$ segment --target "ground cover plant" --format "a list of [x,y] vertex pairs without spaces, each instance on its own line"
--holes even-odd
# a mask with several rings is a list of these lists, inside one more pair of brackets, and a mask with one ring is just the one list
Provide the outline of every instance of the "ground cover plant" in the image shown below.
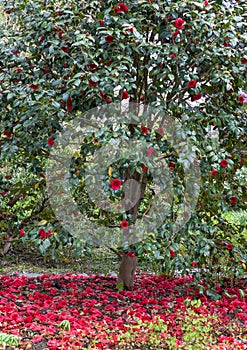
[[6,343],[14,346],[7,349],[68,349],[72,350],[81,349],[245,349],[247,344],[247,315],[246,280],[240,281],[234,288],[214,286],[221,296],[220,300],[210,300],[207,295],[200,294],[191,277],[179,278],[174,279],[167,276],[156,276],[152,274],[137,276],[136,287],[131,291],[117,291],[115,287],[116,278],[112,277],[92,275],[88,276],[75,274],[55,275],[45,274],[39,277],[31,279],[21,276],[0,276],[1,289],[0,322],[1,326],[0,341],[3,345],[5,339]]

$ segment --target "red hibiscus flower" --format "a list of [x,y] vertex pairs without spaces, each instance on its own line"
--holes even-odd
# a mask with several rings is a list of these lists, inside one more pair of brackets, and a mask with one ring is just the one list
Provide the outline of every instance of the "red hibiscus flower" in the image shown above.
[[184,26],[184,20],[181,18],[177,18],[174,23],[174,26],[178,29],[182,29]]
[[232,204],[236,204],[238,199],[237,198],[236,196],[232,196],[231,198],[230,196],[230,203]]
[[48,145],[51,147],[54,145],[54,139],[49,137],[47,140]]
[[176,56],[176,54],[175,53],[171,53],[170,56],[173,60]]
[[211,175],[215,177],[217,174],[217,170],[212,170],[211,173]]
[[90,78],[89,83],[90,85],[94,87],[97,87],[98,86],[98,82],[96,82],[91,79]]
[[112,181],[111,179],[110,186],[113,190],[117,190],[121,187],[122,183],[121,180],[117,179],[113,179]]
[[141,127],[142,133],[143,135],[147,135],[148,133],[148,128],[147,127],[142,125]]
[[142,167],[142,172],[147,172],[148,170],[148,168],[144,167]]
[[128,99],[129,98],[129,94],[125,89],[122,93],[121,97],[122,101],[124,99]]
[[108,34],[105,38],[105,40],[108,44],[109,43],[113,42],[114,38],[112,35]]
[[209,4],[210,3],[206,0],[204,2],[204,6],[208,6]]
[[124,229],[128,228],[129,224],[127,220],[126,222],[125,220],[121,222],[120,226],[123,230]]
[[189,88],[194,88],[195,87],[197,83],[196,80],[190,80],[188,84],[188,88],[191,89]]
[[108,97],[106,95],[105,100],[107,103],[111,103],[113,101]]
[[201,99],[202,95],[203,94],[199,93],[194,95],[193,95],[192,99],[193,101],[197,101],[197,100]]
[[233,249],[233,244],[227,244],[226,247],[226,249],[231,250]]
[[122,3],[118,3],[118,5],[116,9],[115,10],[116,13],[120,13],[122,12],[126,13],[128,12],[128,8],[126,4]]
[[221,160],[220,165],[221,167],[226,168],[228,165],[228,161],[226,160]]

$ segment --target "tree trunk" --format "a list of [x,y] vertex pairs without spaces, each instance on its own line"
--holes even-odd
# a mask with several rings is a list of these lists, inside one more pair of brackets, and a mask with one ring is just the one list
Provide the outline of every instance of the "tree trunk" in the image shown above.
[[[126,214],[128,214],[132,216],[134,222],[137,220],[138,209],[143,198],[146,187],[147,182],[146,178],[136,171],[130,176],[130,168],[127,168],[125,175],[125,181],[132,179],[136,181],[131,182],[127,193],[127,198],[125,198],[128,202],[135,203],[130,209],[126,210]],[[137,258],[134,253],[129,252],[124,254],[123,254],[119,270],[119,274],[117,283],[119,290],[123,288],[128,290],[133,288],[136,268],[137,262]],[[136,184],[138,183],[140,187]]]

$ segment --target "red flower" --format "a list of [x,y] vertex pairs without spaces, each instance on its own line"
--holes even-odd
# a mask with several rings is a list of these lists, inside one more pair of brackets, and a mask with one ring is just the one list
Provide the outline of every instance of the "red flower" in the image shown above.
[[99,22],[101,26],[103,26],[105,22],[104,20],[100,20]]
[[94,87],[97,87],[98,86],[98,82],[96,82],[91,79],[90,78],[89,83],[90,85]]
[[107,103],[111,103],[113,101],[108,97],[106,95],[105,100]]
[[90,64],[88,65],[90,66],[88,66],[91,71],[95,71],[98,67],[96,64],[92,63]]
[[226,160],[221,160],[220,165],[221,167],[226,168],[228,165],[228,161]]
[[170,254],[170,256],[172,259],[175,255],[175,251],[173,250],[169,250]]
[[21,237],[22,237],[26,234],[25,233],[24,229],[20,229],[19,232]]
[[241,62],[243,64],[247,64],[247,59],[242,59]]
[[72,99],[70,96],[67,101],[67,110],[70,112],[73,108]]
[[243,95],[240,95],[237,100],[240,104],[243,104],[245,101],[245,99]]
[[39,38],[40,41],[44,41],[45,39],[45,38],[42,34]]
[[170,164],[169,169],[172,170],[174,169],[175,165],[176,164],[172,161],[170,161]]
[[67,53],[68,51],[69,53],[69,47],[67,45],[66,47],[62,47],[61,50]]
[[175,53],[171,53],[170,57],[173,59],[177,56],[176,55]]
[[208,4],[210,3],[206,0],[204,2],[204,6],[210,5]]
[[124,229],[128,228],[129,224],[127,220],[126,222],[125,220],[121,222],[120,227]]
[[233,244],[227,244],[226,247],[226,249],[231,250],[233,249]]
[[194,95],[193,94],[192,100],[195,101],[201,99],[202,95],[203,94],[199,93]]
[[48,145],[51,147],[54,145],[54,139],[49,137],[47,140]]
[[164,131],[163,127],[159,127],[157,130],[157,133],[162,136],[164,135]]
[[128,12],[128,8],[126,4],[122,3],[118,3],[118,6],[115,10],[116,13],[120,13],[122,12],[126,13]]
[[112,35],[108,34],[105,38],[105,40],[108,44],[109,43],[113,42],[114,38]]
[[59,31],[58,34],[58,38],[61,39],[62,39],[63,34],[64,32],[63,31]]
[[174,23],[174,26],[178,29],[182,29],[184,26],[184,20],[181,18],[177,18]]
[[197,261],[193,261],[191,264],[193,268],[195,265],[197,265],[198,262]]
[[142,167],[142,172],[147,172],[148,170],[148,168],[144,167]]
[[148,133],[148,128],[147,127],[142,125],[141,127],[142,133],[143,135],[147,135]]
[[12,134],[7,130],[4,130],[3,134],[9,138],[11,138]]
[[216,176],[217,174],[217,170],[212,170],[211,173],[212,176]]
[[117,179],[113,179],[112,181],[111,179],[110,186],[113,190],[117,190],[121,187],[122,183],[121,180]]
[[152,147],[150,147],[147,152],[147,156],[150,157],[153,153],[154,152],[154,148]]
[[123,91],[121,96],[122,100],[124,99],[128,99],[129,97],[129,93],[125,90]]
[[126,255],[132,258],[135,257],[135,253],[133,252],[127,252]]
[[34,90],[38,90],[39,89],[39,85],[38,84],[34,85],[36,84],[32,84],[31,83],[30,88]]
[[45,68],[44,70],[44,74],[49,74],[50,70],[49,68]]
[[190,80],[188,84],[188,88],[191,89],[189,88],[194,88],[195,87],[197,83],[196,80]]
[[179,30],[176,30],[172,35],[173,39],[175,39],[179,34]]
[[231,198],[230,196],[230,203],[232,204],[236,204],[238,199],[237,198],[236,196],[232,196]]

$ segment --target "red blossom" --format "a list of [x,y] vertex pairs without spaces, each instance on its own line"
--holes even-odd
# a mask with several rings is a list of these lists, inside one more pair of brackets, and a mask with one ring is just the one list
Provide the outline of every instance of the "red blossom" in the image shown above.
[[193,267],[199,263],[197,261],[193,261],[191,264],[192,268]]
[[69,48],[67,45],[66,47],[63,47],[60,49],[64,52],[68,53],[70,49]]
[[128,221],[124,220],[123,220],[120,225],[121,228],[124,229],[128,228],[129,226],[129,225]]
[[152,155],[154,151],[154,147],[150,147],[147,152],[147,156],[150,157],[152,156],[150,155]]
[[226,168],[228,165],[228,161],[226,160],[221,160],[220,165],[221,167]]
[[148,127],[142,125],[141,127],[142,133],[142,135],[147,135],[148,133]]
[[73,108],[73,101],[71,97],[69,97],[67,101],[67,111],[69,111],[70,112]]
[[142,172],[147,172],[148,170],[148,168],[144,167],[142,167]]
[[192,99],[193,101],[197,101],[197,100],[201,99],[202,95],[203,94],[199,93],[194,95],[193,95]]
[[8,130],[4,130],[3,134],[9,138],[13,137],[12,136],[12,135]]
[[176,56],[176,54],[175,53],[171,53],[170,56],[173,60]]
[[217,174],[217,169],[216,171],[215,169],[211,171],[211,174],[214,178]]
[[106,95],[105,100],[107,103],[111,103],[113,101],[108,97]]
[[42,34],[39,38],[40,41],[44,41],[45,39],[45,38]]
[[125,90],[124,90],[121,95],[121,99],[123,100],[124,99],[128,99],[130,97],[128,92]]
[[179,34],[180,33],[179,30],[176,30],[172,35],[173,39],[175,39]]
[[185,23],[183,19],[181,18],[177,18],[174,22],[174,26],[178,29],[182,29],[184,27],[184,23]]
[[122,183],[122,181],[118,179],[113,179],[112,181],[111,179],[110,186],[113,190],[117,190],[121,187]]
[[126,4],[124,3],[118,3],[118,5],[116,9],[115,7],[115,12],[118,13],[122,13],[120,12],[126,13],[128,12],[128,8]]
[[47,140],[48,145],[51,147],[54,145],[54,139],[49,137]]
[[232,204],[236,204],[238,200],[236,196],[232,196],[231,198],[230,196],[230,203]]
[[243,95],[240,95],[237,100],[240,104],[243,104],[245,101],[245,99]]
[[105,40],[108,44],[109,43],[113,42],[114,38],[112,35],[108,34],[105,38]]
[[247,64],[247,59],[242,59],[241,62],[243,64]]
[[37,84],[31,84],[30,87],[31,89],[36,91],[37,90],[39,89],[39,85]]
[[194,88],[196,86],[197,82],[197,81],[193,79],[194,80],[190,80],[187,86],[189,89]]
[[24,229],[20,229],[19,232],[21,237],[23,237],[25,234],[25,230]]
[[170,254],[170,256],[172,259],[175,255],[175,251],[171,249],[169,250]]
[[102,27],[103,26],[105,22],[104,20],[100,20],[99,23]]
[[175,163],[172,161],[170,161],[169,168],[171,170],[173,170],[175,166]]
[[98,86],[98,82],[93,81],[92,79],[89,79],[89,84],[94,87],[97,87]]
[[227,250],[232,250],[233,248],[233,244],[227,244],[226,247]]

